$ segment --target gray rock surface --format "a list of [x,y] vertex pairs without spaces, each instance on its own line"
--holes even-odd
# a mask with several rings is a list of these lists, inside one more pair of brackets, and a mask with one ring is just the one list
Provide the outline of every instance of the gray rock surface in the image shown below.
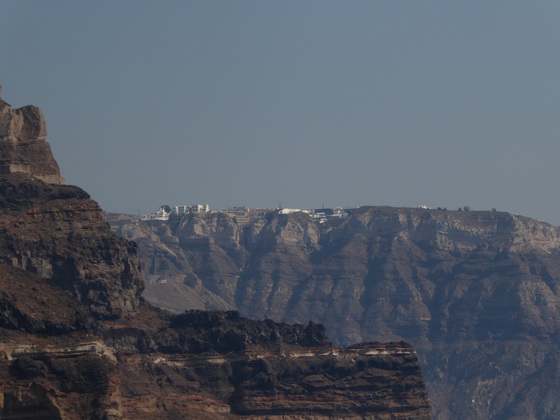
[[369,207],[356,210],[349,218],[320,226],[305,214],[271,215],[240,226],[234,217],[223,214],[188,215],[179,220],[166,222],[133,220],[113,225],[119,234],[139,243],[145,272],[146,298],[160,306],[177,310],[189,308],[237,309],[245,316],[293,323],[311,320],[323,323],[336,344],[343,345],[363,341],[409,341],[417,348],[432,401],[435,419],[560,419],[560,381],[556,373],[560,367],[560,229],[542,222],[502,212],[456,211]]

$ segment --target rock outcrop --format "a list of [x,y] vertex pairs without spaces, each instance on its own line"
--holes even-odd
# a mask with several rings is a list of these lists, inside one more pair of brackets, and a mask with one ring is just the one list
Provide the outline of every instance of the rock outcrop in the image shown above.
[[32,150],[36,141],[44,141],[44,121],[39,117],[19,130],[13,113],[3,112],[4,146],[11,142],[15,148],[0,149],[0,161],[15,162],[21,158],[24,166],[9,166],[0,176],[0,419],[176,419],[181,418],[204,419],[330,419],[334,418],[405,419],[429,420],[430,402],[423,383],[416,353],[411,346],[403,342],[387,344],[367,343],[343,349],[331,346],[322,325],[311,322],[306,325],[249,320],[232,311],[218,312],[190,311],[174,314],[152,307],[139,296],[143,290],[138,251],[135,244],[114,235],[98,205],[81,189],[55,182],[33,166],[35,155],[23,146],[24,140]]
[[30,104],[15,110],[1,98],[1,85],[0,88],[0,174],[19,173],[25,173],[49,183],[58,184],[63,184],[64,180],[60,175],[60,170],[52,154],[50,146],[45,140],[47,134],[45,120],[40,109]]
[[0,176],[0,264],[11,265],[49,280],[49,283],[69,292],[97,317],[117,317],[129,312],[137,310],[143,286],[137,247],[128,241],[115,237],[105,219],[102,210],[83,190],[73,186],[48,184],[22,173]]
[[[333,348],[324,335],[324,328],[315,324],[304,326],[252,321],[242,318],[235,312],[191,312],[173,316],[145,305],[141,312],[142,325],[137,317],[126,316],[118,321],[103,321],[99,329],[48,339],[0,328],[2,336],[0,367],[0,416],[4,419],[28,418],[63,419],[104,418],[185,419],[331,419],[335,418],[392,420],[405,419],[430,420],[429,400],[423,386],[415,350],[406,343],[367,343],[343,349]],[[25,344],[31,339],[34,345]]]
[[274,214],[242,224],[226,214],[212,213],[185,216],[180,220],[144,222],[133,218],[126,224],[122,218],[114,226],[120,235],[136,241],[140,246],[146,281],[145,297],[155,304],[171,309],[182,310],[188,307],[238,310],[245,316],[293,323],[310,319],[324,324],[337,346],[363,341],[409,341],[417,348],[433,404],[435,419],[546,419],[560,417],[560,381],[555,374],[560,365],[560,229],[545,223],[497,211],[453,211],[380,207],[366,207],[355,210],[346,220],[336,220],[320,225],[304,214]]

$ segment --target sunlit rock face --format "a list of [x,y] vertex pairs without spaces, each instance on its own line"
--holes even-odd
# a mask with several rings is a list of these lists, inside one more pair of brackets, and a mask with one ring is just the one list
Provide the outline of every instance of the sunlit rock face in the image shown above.
[[4,174],[15,173],[25,173],[49,183],[58,184],[63,184],[64,180],[60,175],[59,167],[53,157],[50,146],[45,140],[47,135],[45,119],[40,109],[31,105],[24,106],[18,109],[14,109],[0,97],[0,173]]
[[498,211],[456,211],[378,207],[364,207],[354,211],[344,220],[336,220],[321,225],[305,214],[272,214],[242,224],[227,214],[197,214],[165,222],[120,221],[113,226],[120,234],[139,243],[145,270],[146,298],[160,306],[177,310],[192,308],[237,309],[245,316],[289,322],[303,322],[309,319],[323,323],[335,343],[342,345],[363,341],[409,341],[417,348],[433,403],[435,419],[525,418],[544,419],[560,417],[560,380],[555,373],[560,365],[560,229],[545,223]]

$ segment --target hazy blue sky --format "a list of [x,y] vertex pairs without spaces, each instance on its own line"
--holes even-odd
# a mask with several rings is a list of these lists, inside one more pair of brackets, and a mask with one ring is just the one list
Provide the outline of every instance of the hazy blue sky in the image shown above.
[[162,204],[208,203],[213,209],[236,205],[302,207],[373,205],[494,208],[560,224],[558,183],[560,179],[560,1],[349,1],[232,1],[45,1],[1,0],[0,5],[0,77],[4,99],[16,107],[34,103],[46,114],[49,139],[67,182],[81,186],[108,211],[148,213]]

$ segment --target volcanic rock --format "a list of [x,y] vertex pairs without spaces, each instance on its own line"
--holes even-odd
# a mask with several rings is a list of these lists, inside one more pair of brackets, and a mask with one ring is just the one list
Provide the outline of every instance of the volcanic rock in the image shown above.
[[10,105],[1,98],[1,85],[0,87],[0,173],[4,174],[15,173],[25,173],[49,183],[58,184],[63,184],[64,180],[60,175],[60,170],[52,154],[50,146],[45,140],[47,134],[45,120],[39,108],[29,105],[14,110]]
[[131,242],[115,237],[105,220],[103,212],[87,193],[77,187],[45,183],[27,174],[17,173],[0,177],[0,264],[11,265],[49,280],[49,283],[69,292],[97,317],[116,317],[128,312],[137,310],[142,287],[139,258],[136,246]]
[[560,229],[545,223],[498,211],[456,211],[378,207],[365,207],[353,211],[348,218],[320,224],[304,213],[285,215],[275,213],[240,224],[235,217],[224,213],[187,214],[180,220],[145,222],[133,217],[113,225],[119,234],[138,243],[141,251],[146,285],[145,297],[156,305],[179,311],[187,308],[236,309],[244,316],[292,323],[310,320],[324,324],[334,344],[343,345],[364,341],[408,341],[417,349],[433,404],[434,419],[547,419],[560,417],[560,380],[555,373],[560,367]]

